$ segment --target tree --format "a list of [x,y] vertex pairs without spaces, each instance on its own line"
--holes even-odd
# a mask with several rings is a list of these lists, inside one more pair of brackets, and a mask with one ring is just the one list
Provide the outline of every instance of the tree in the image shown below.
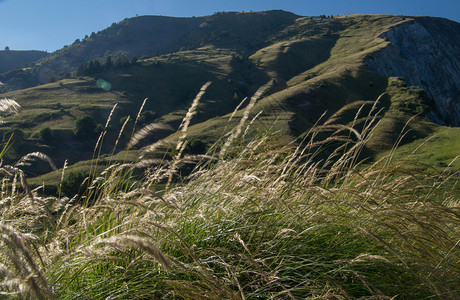
[[126,54],[124,54],[122,55],[117,57],[115,64],[116,67],[121,68],[119,67],[124,67],[128,65],[129,65],[129,60]]
[[7,45],[4,50],[6,51],[10,51],[10,49]]
[[77,76],[81,76],[86,74],[86,65],[84,64],[80,64],[77,69],[76,74]]
[[113,65],[112,58],[111,56],[107,56],[104,66],[107,70],[108,69],[112,68]]
[[90,61],[86,64],[83,64],[78,67],[77,71],[77,75],[93,75],[101,71],[102,69],[101,63],[96,59]]
[[77,138],[84,139],[90,139],[95,137],[99,132],[99,127],[94,117],[90,115],[86,115],[86,116],[80,118],[75,121],[74,129],[74,133]]

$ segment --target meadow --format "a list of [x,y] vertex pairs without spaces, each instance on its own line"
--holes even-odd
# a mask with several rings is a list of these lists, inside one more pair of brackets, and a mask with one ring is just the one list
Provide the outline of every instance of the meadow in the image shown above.
[[[280,143],[282,133],[270,130],[249,134],[249,128],[258,116],[249,114],[266,87],[258,89],[242,112],[231,114],[218,139],[206,154],[194,155],[186,152],[189,126],[208,83],[199,92],[182,121],[174,140],[168,139],[138,150],[140,157],[137,162],[119,160],[109,163],[99,156],[110,118],[96,145],[88,176],[81,190],[73,197],[45,196],[39,188],[30,189],[20,167],[35,157],[50,162],[46,155],[33,153],[13,165],[3,165],[2,195],[0,201],[0,298],[37,299],[435,299],[454,299],[460,295],[460,218],[458,170],[454,159],[441,165],[423,163],[417,151],[421,146],[399,152],[398,144],[405,135],[406,125],[392,148],[372,162],[363,155],[363,150],[378,128],[378,103],[359,103],[349,106],[326,119],[321,119],[298,139],[289,143]],[[126,132],[131,136],[130,147],[162,126],[157,124],[137,133]],[[355,116],[348,124],[339,124],[340,115],[352,111]],[[170,151],[160,158],[147,159],[149,151]],[[60,189],[67,169],[60,169]],[[144,173],[137,172],[141,165]]]

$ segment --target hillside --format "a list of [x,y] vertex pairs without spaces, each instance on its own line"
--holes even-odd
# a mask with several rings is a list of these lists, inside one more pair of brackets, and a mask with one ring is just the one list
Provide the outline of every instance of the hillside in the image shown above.
[[[251,110],[250,119],[257,115],[248,133],[251,137],[267,131],[277,132],[286,142],[302,135],[326,112],[324,119],[356,101],[375,101],[382,93],[386,93],[379,103],[383,126],[376,128],[375,135],[366,148],[366,155],[374,156],[392,148],[403,127],[414,132],[401,143],[407,143],[431,136],[438,128],[424,116],[442,116],[442,105],[426,87],[426,93],[406,85],[414,81],[413,76],[406,76],[399,80],[392,76],[405,76],[396,71],[388,76],[369,67],[392,59],[382,54],[390,47],[396,47],[386,35],[412,24],[425,24],[439,21],[425,18],[381,15],[369,16],[359,15],[332,17],[300,17],[281,11],[248,13],[222,13],[200,18],[176,18],[145,16],[125,20],[40,60],[34,70],[51,74],[51,70],[75,70],[80,63],[80,74],[56,82],[23,90],[12,91],[0,96],[17,100],[22,107],[21,114],[4,117],[2,129],[5,141],[13,128],[20,128],[26,137],[16,143],[8,155],[11,160],[32,151],[51,153],[59,166],[68,158],[71,164],[91,158],[97,136],[83,140],[73,135],[76,120],[90,114],[102,128],[113,106],[118,104],[112,116],[102,153],[108,154],[122,150],[129,138],[122,138],[116,149],[112,149],[126,116],[130,116],[132,126],[144,98],[148,98],[136,129],[153,122],[167,124],[177,129],[199,87],[207,81],[213,82],[199,104],[187,136],[209,146],[221,137],[224,128],[231,128],[239,122],[248,100],[234,116],[231,123],[227,124],[232,112],[245,97],[251,97],[259,87],[269,83],[269,87]],[[137,147],[145,146],[172,133],[165,131],[145,139]],[[356,109],[342,115],[340,122],[345,123],[353,120]],[[456,50],[443,52],[438,55],[447,60]],[[53,138],[44,139],[41,132],[48,128]],[[455,22],[440,20],[443,26],[458,26]],[[449,39],[441,34],[439,38],[447,45]],[[37,175],[50,169],[41,169],[30,174]],[[137,55],[138,59],[127,59],[128,55]],[[369,103],[361,113],[370,108]]]

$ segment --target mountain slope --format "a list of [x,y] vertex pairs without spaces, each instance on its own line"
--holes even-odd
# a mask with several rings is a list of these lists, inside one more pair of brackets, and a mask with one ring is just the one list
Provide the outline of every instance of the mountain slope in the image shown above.
[[[258,88],[268,83],[270,87],[253,107],[249,120],[256,116],[247,132],[247,137],[270,131],[278,133],[281,140],[286,143],[303,134],[325,113],[323,119],[328,117],[357,101],[375,101],[382,93],[386,93],[378,105],[382,118],[367,149],[367,154],[375,155],[384,150],[391,149],[404,127],[413,131],[404,142],[409,142],[429,136],[437,131],[436,125],[423,117],[439,110],[422,89],[407,87],[403,81],[410,83],[410,78],[398,79],[374,72],[369,68],[370,62],[394,45],[385,35],[426,18],[379,15],[370,16],[356,15],[333,17],[299,17],[286,12],[272,11],[252,13],[220,13],[209,17],[180,19],[155,17],[140,17],[126,20],[88,38],[86,42],[78,42],[41,61],[35,70],[54,70],[67,69],[86,59],[93,60],[91,67],[87,63],[82,76],[24,90],[13,91],[0,96],[16,99],[23,107],[21,115],[4,117],[3,133],[20,126],[25,132],[24,151],[34,149],[53,152],[61,164],[65,160],[68,149],[75,149],[72,163],[91,157],[95,140],[83,141],[76,138],[72,132],[76,119],[91,114],[102,127],[114,104],[118,104],[111,121],[102,153],[110,154],[125,116],[130,115],[131,127],[120,141],[115,153],[125,147],[143,99],[149,98],[139,119],[137,129],[151,122],[166,123],[177,129],[199,87],[209,80],[213,82],[199,103],[188,132],[188,138],[198,140],[208,146],[226,134],[225,130],[235,127],[244,115],[245,103],[228,124],[230,114],[244,97],[251,97]],[[116,59],[106,60],[116,52],[106,53],[108,48],[124,51],[150,51],[148,57],[117,64]],[[60,143],[45,141],[40,135],[40,130],[47,127],[58,136]],[[171,132],[163,132],[146,138],[136,147],[140,147],[154,142]],[[338,121],[346,124],[354,119],[358,106],[353,110],[343,113]],[[173,35],[163,41],[160,37],[174,29],[174,23],[179,26]],[[140,42],[138,38],[125,42],[129,36],[144,37],[148,31],[151,36]],[[157,27],[142,27],[153,20],[158,21]],[[371,105],[367,103],[361,111],[362,115],[367,113]],[[453,53],[441,52],[446,62]],[[155,46],[147,46],[157,38]],[[382,63],[392,57],[382,57]],[[427,19],[435,23],[438,19]],[[443,19],[446,24],[454,23]],[[446,39],[440,32],[440,39]],[[174,140],[177,134],[168,138]],[[152,32],[164,28],[162,32]]]
[[[295,35],[302,37],[298,40],[281,42],[259,50],[249,58],[275,80],[278,90],[271,95],[260,100],[253,110],[254,115],[263,110],[259,118],[263,120],[279,120],[279,114],[285,115],[285,121],[280,129],[285,134],[300,134],[314,124],[323,113],[327,111],[329,116],[344,106],[358,100],[365,100],[374,101],[380,94],[385,93],[389,85],[388,79],[369,71],[364,63],[369,54],[384,48],[388,43],[383,39],[377,36],[394,26],[407,21],[405,17],[389,16],[352,16],[330,19],[298,18],[295,28],[289,28],[290,33],[295,30]],[[319,34],[311,35],[311,30],[316,26],[324,29]],[[296,44],[304,45],[301,51],[295,51]],[[285,56],[289,56],[292,66],[285,63]],[[206,132],[201,124],[198,132]],[[339,29],[334,33],[330,32],[333,27]],[[282,73],[290,74],[286,78]],[[314,61],[309,65],[308,60]],[[298,68],[297,72],[292,68]],[[212,120],[213,125],[217,121]]]

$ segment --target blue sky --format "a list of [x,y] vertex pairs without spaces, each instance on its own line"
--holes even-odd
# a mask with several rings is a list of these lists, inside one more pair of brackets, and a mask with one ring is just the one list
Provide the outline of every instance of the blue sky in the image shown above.
[[113,23],[137,15],[198,16],[208,15],[221,11],[255,11],[275,9],[281,9],[305,16],[349,14],[381,14],[426,15],[446,18],[460,22],[460,0],[348,0],[228,0],[224,1],[214,0],[83,0],[76,1],[56,0],[0,0],[0,50],[9,45],[11,50],[46,50],[51,52],[71,43],[76,39],[108,27]]

